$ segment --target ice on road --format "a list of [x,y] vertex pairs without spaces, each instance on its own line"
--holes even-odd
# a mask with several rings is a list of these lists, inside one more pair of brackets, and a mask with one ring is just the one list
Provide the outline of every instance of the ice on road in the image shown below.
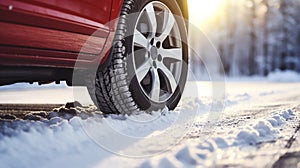
[[[68,108],[62,107],[44,112],[29,112],[22,117],[7,117],[1,111],[0,132],[0,167],[94,167],[197,167],[201,166],[210,167],[242,166],[253,167],[271,167],[279,157],[290,150],[299,151],[300,146],[286,147],[287,142],[294,133],[299,123],[299,115],[300,83],[249,82],[226,82],[223,88],[216,89],[210,82],[189,82],[179,107],[172,111],[166,109],[150,114],[144,113],[132,116],[110,115],[104,115],[95,110],[93,106],[88,106],[89,101],[83,102],[87,94],[85,89],[67,88],[63,86],[56,87],[28,88],[8,87],[0,90],[0,104],[14,103],[39,104],[64,104],[78,98],[83,105]],[[219,92],[224,92],[222,101],[214,101],[213,97]]]

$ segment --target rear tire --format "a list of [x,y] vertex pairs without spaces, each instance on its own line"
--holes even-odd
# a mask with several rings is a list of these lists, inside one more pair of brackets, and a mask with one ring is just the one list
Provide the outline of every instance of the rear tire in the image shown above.
[[[99,70],[96,74],[95,87],[87,87],[93,100],[103,113],[111,113],[130,114],[135,113],[141,110],[148,111],[158,110],[167,106],[171,111],[176,107],[180,99],[186,81],[188,58],[187,37],[187,33],[184,20],[181,12],[175,0],[162,0],[158,1],[146,0],[124,0],[113,44],[110,55],[111,59],[110,63],[104,70]],[[148,46],[140,50],[136,50],[136,31],[139,31],[137,27],[140,23],[140,19],[143,19],[141,15],[147,15],[149,19],[151,14],[147,9],[152,6],[155,11],[154,19],[158,22],[159,14],[163,15],[163,21],[168,20],[175,15],[180,16],[174,20],[174,26],[167,36],[165,37],[164,33],[168,26],[160,27],[162,32],[159,32],[159,26],[155,27],[155,31],[142,32],[143,39],[149,40]],[[146,54],[141,54],[144,56],[148,53],[148,59],[145,56],[146,64],[150,63],[151,65],[147,65],[145,73],[139,76],[139,70],[136,59],[138,54],[136,53],[146,49]],[[176,31],[180,36],[180,43],[177,42],[178,48],[172,48],[171,43],[166,41],[172,40],[171,33]],[[180,56],[176,55],[172,56],[169,55],[164,57],[163,51],[169,52],[171,49],[181,52]],[[170,58],[172,60],[167,66],[165,60]],[[149,22],[147,25],[149,30],[152,26]],[[155,40],[164,37],[163,41]],[[150,40],[157,41],[154,45]],[[164,46],[168,46],[167,50]],[[177,26],[175,31],[175,25]],[[150,18],[148,21],[151,22]]]

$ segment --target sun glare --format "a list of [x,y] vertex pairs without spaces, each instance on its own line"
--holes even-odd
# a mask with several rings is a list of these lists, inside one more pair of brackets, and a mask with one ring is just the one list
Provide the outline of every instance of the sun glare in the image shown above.
[[222,0],[188,0],[189,10],[190,16],[190,20],[193,24],[198,25],[205,24],[213,20],[213,19],[217,14],[222,4]]

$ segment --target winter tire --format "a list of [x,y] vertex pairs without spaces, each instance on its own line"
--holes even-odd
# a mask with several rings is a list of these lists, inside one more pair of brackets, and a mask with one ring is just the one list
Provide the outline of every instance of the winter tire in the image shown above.
[[111,113],[132,114],[141,110],[149,112],[167,107],[172,110],[176,107],[180,99],[184,86],[186,82],[188,62],[187,31],[181,10],[175,0],[162,0],[158,1],[146,0],[124,0],[113,44],[110,55],[111,59],[109,64],[105,69],[99,70],[96,75],[95,88],[89,90],[95,96],[94,100],[102,112],[107,113]]

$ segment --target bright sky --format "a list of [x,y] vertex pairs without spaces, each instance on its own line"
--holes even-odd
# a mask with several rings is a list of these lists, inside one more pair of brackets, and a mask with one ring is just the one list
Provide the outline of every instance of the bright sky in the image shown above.
[[214,18],[217,16],[218,12],[223,4],[223,1],[221,0],[188,0],[189,9],[190,13],[190,21],[194,24],[198,26],[199,25],[208,24],[212,22],[213,22]]

